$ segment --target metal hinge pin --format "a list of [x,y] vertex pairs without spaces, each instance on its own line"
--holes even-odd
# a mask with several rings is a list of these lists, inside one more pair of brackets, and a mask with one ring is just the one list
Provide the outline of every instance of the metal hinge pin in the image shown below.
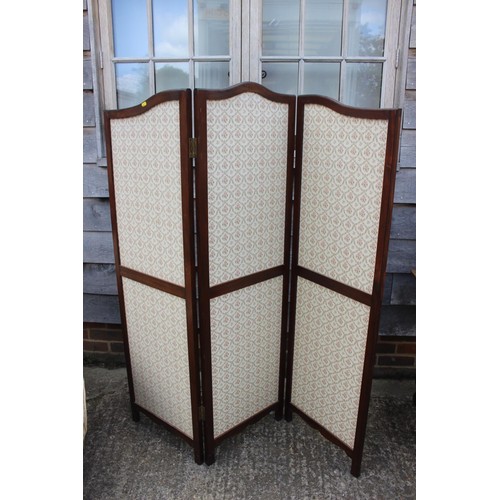
[[197,139],[195,138],[189,138],[189,158],[197,158]]

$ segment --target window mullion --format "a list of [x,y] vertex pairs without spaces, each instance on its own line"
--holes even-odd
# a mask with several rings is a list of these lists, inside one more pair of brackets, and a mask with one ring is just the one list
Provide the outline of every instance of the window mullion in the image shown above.
[[241,35],[240,58],[240,66],[241,70],[240,75],[241,81],[251,81],[250,62],[252,55],[251,53],[251,46],[250,33],[252,33],[251,18],[251,0],[241,0]]
[[341,55],[342,59],[340,65],[339,99],[341,102],[345,102],[346,74],[346,59],[348,52],[347,42],[348,36],[348,20],[349,4],[349,0],[344,0],[343,5],[342,27],[341,44]]
[[232,85],[241,82],[242,74],[242,10],[244,2],[236,0],[230,0],[229,5],[229,52],[230,60],[229,65],[230,77],[229,84]]
[[155,72],[154,63],[152,60],[153,54],[154,56],[153,24],[152,0],[147,0],[146,5],[147,12],[148,34],[148,58],[149,80],[149,85],[150,95],[154,94],[156,90],[155,79]]
[[194,11],[193,0],[186,0],[188,3],[188,39],[189,61],[189,85],[192,90],[195,86],[195,68],[193,59],[194,55]]
[[249,0],[250,4],[249,13],[249,29],[249,80],[262,83],[262,66],[261,62],[262,54],[262,27],[263,5],[263,0]]
[[305,16],[306,0],[300,0],[299,17],[299,52],[298,71],[297,94],[299,95],[303,93],[304,85],[304,56],[305,34]]

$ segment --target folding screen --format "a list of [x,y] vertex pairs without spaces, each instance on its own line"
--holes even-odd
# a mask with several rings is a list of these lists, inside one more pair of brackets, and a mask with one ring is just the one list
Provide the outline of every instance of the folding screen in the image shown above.
[[282,416],[284,359],[280,361],[284,348],[289,278],[289,253],[295,107],[295,97],[276,94],[256,84],[245,84],[223,91],[195,90],[195,126],[198,139],[197,180],[200,243],[199,252],[203,388],[205,412],[205,442],[206,462],[211,463],[214,458],[213,449],[221,440],[250,422],[274,410],[278,419]]
[[141,411],[179,434],[194,447],[196,463],[203,463],[201,420],[198,411],[200,401],[199,365],[197,352],[194,241],[193,176],[188,151],[188,139],[191,134],[191,91],[187,90],[161,93],[133,108],[105,112],[110,197],[116,268],[127,359],[130,394],[134,419],[138,419]]
[[[352,473],[359,476],[388,246],[400,118],[400,110],[360,110],[317,96],[300,96],[295,114],[295,97],[272,92],[257,84],[245,83],[223,90],[196,90],[194,96],[195,138],[191,138],[191,91],[163,91],[137,107],[105,113],[110,193],[116,267],[133,415],[136,420],[140,411],[174,430],[193,446],[196,462],[211,464],[215,458],[215,447],[224,439],[273,410],[277,419],[297,413],[352,457]],[[193,183],[193,157],[196,165],[196,198]]]
[[363,110],[347,107],[329,99],[316,96],[300,96],[298,100],[298,125],[292,273],[291,325],[290,329],[286,405],[286,419],[294,411],[345,450],[352,459],[352,474],[359,475],[370,392],[375,343],[377,338],[390,226],[400,117],[399,110]]

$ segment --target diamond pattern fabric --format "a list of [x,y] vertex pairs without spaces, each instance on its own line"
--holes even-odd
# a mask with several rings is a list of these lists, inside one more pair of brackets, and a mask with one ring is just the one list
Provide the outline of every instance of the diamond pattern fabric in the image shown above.
[[278,397],[281,317],[281,298],[283,278],[278,277],[211,300],[211,318],[212,370],[214,421],[214,437],[219,436],[269,406],[277,402]]
[[348,117],[322,106],[309,104],[305,106],[304,119],[304,143],[303,148],[300,235],[298,263],[302,266],[370,294],[372,291],[377,244],[387,136],[388,121]]
[[[183,228],[181,172],[181,149],[187,156],[190,94],[173,94],[158,99],[146,112],[129,110],[114,114],[109,123],[115,210],[121,265],[140,273],[117,272],[123,288],[130,365],[136,404],[193,440],[195,453],[203,452],[207,465],[213,461],[215,442],[255,415],[275,405],[286,390],[285,402],[291,393],[291,404],[353,451],[358,421],[364,423],[360,399],[367,340],[374,341],[375,328],[368,335],[371,307],[349,297],[370,303],[366,296],[349,288],[372,294],[373,290],[384,177],[387,159],[394,158],[388,147],[388,130],[396,130],[391,113],[356,112],[357,116],[384,117],[380,119],[351,117],[336,111],[337,105],[310,96],[297,104],[304,107],[302,145],[300,193],[300,233],[291,235],[293,248],[299,238],[297,261],[288,269],[289,241],[285,241],[287,198],[287,173],[290,112],[295,109],[291,100],[271,101],[273,94],[248,84],[244,90],[208,91],[195,97],[195,130],[200,130],[195,187],[197,226]],[[281,352],[284,284],[289,275],[268,278],[285,270],[296,280],[297,265],[331,279],[324,279],[303,271],[297,279],[296,303],[288,309],[295,312],[288,353]],[[198,251],[197,262],[184,262],[184,230],[193,232]],[[158,280],[185,287],[185,263],[195,286],[199,305],[192,310],[190,286],[184,294]],[[191,385],[187,334],[191,340],[191,359],[199,360],[199,377]],[[292,354],[286,364],[292,372],[292,387],[280,371],[280,360]],[[206,408],[192,408],[191,395]],[[281,266],[274,272],[251,275]],[[243,277],[247,279],[212,288]],[[360,449],[357,439],[353,460]],[[180,109],[187,114],[181,124]],[[193,409],[197,415],[193,433]],[[293,288],[289,300],[296,300]]]
[[125,303],[127,318],[127,329],[136,403],[179,430],[189,437],[193,438],[191,410],[191,401],[185,300],[128,279],[124,277],[123,282]]
[[138,116],[111,120],[111,131],[113,146],[113,167],[121,265],[184,287],[183,226],[182,221],[180,153],[179,110],[178,100],[161,103]]
[[358,408],[370,308],[369,307],[321,286],[299,277],[298,283],[293,374],[292,403],[336,436],[352,449],[354,444]]
[[222,101],[215,100],[207,102],[207,153],[210,286],[218,284],[283,264],[283,246],[285,222],[288,118],[289,105],[270,101],[254,93],[245,93]]

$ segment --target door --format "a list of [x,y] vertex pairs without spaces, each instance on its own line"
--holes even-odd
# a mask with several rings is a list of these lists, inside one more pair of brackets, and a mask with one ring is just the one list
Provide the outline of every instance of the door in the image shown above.
[[[369,108],[390,107],[394,106],[395,76],[399,27],[401,12],[401,3],[393,0],[260,0],[255,3],[249,19],[250,44],[248,70],[250,79],[261,83],[274,91],[295,94],[317,94],[327,96],[349,105]],[[243,53],[241,65],[245,66],[245,57]]]
[[151,95],[162,90],[185,88],[219,89],[244,81],[254,81],[278,92],[293,94],[319,94],[334,98],[346,104],[363,107],[393,107],[396,87],[396,69],[398,65],[398,43],[402,4],[396,0],[203,0],[96,0],[98,4],[97,15],[99,21],[100,63],[103,73],[104,103],[106,109],[123,108],[138,104]]
[[165,90],[189,88],[223,88],[241,81],[240,67],[241,47],[240,21],[241,6],[238,0],[206,0],[202,2],[195,0],[98,0],[98,7],[101,66],[103,72],[104,102],[107,109],[124,108],[136,105],[155,93]]

